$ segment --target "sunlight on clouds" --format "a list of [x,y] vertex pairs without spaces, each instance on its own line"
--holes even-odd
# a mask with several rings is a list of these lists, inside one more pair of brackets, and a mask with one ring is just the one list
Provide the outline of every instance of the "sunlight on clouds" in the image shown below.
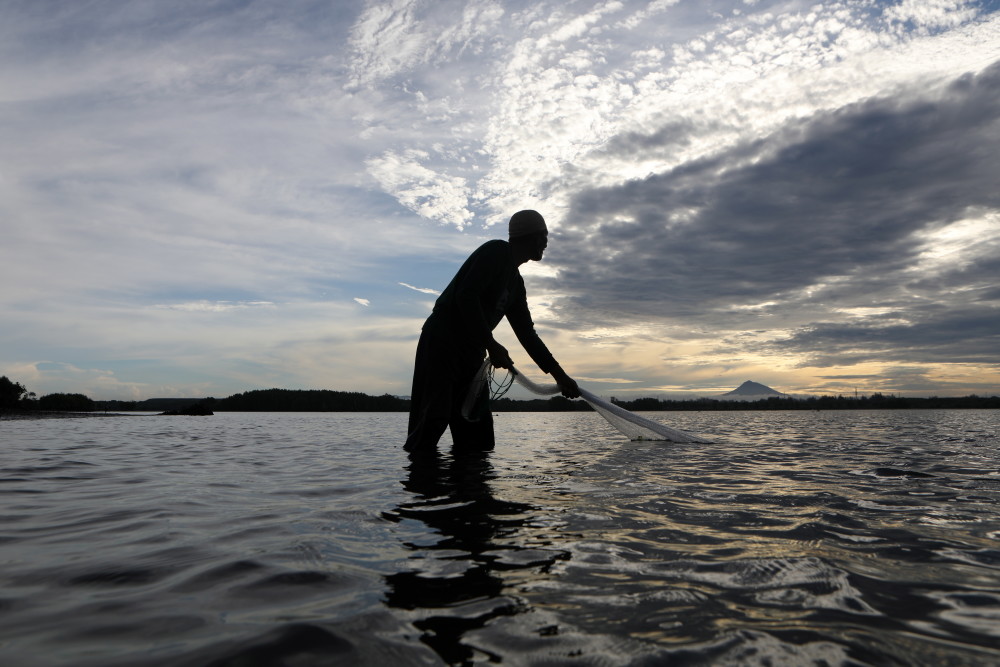
[[[631,86],[615,77],[603,77],[598,74],[606,68],[603,55],[590,44],[572,42],[606,14],[621,11],[621,3],[609,3],[587,14],[570,19],[558,8],[542,19],[533,20],[524,26],[525,33],[512,47],[499,78],[500,98],[484,139],[484,148],[492,158],[491,171],[480,181],[479,198],[490,202],[494,211],[517,210],[526,197],[545,196],[547,213],[560,208],[559,195],[544,186],[585,151],[608,139],[613,133],[613,119],[632,94]],[[558,226],[558,216],[551,216],[554,228]],[[546,188],[539,193],[539,184]]]
[[632,379],[610,377],[593,377],[582,375],[575,375],[573,378],[579,382],[590,382],[615,385],[634,385],[638,380]]
[[916,28],[920,34],[926,34],[933,29],[955,27],[972,19],[979,13],[975,3],[969,0],[904,0],[898,4],[885,9],[884,17],[890,24],[902,24],[893,27],[897,30],[911,29]]
[[995,388],[1000,384],[1000,368],[966,364],[943,364],[935,366],[920,367],[919,371],[927,376],[928,386],[923,390],[939,391],[941,396],[952,393],[949,388],[953,386],[962,388],[971,387],[978,393],[984,393],[996,392]]
[[[714,127],[702,127],[683,150],[663,154],[659,166],[646,159],[641,167],[662,169],[710,155],[735,143],[770,134],[788,121],[870,96],[901,75],[899,65],[910,69],[910,76],[922,76],[937,66],[942,71],[952,69],[956,63],[943,64],[940,57],[932,59],[915,52],[894,54],[884,49],[878,35],[858,19],[852,19],[853,26],[832,18],[825,20],[811,14],[795,14],[730,31],[722,29],[708,39],[693,39],[688,47],[675,47],[673,66],[661,73],[648,74],[650,81],[630,109],[630,121],[639,127],[661,123],[672,114],[690,119],[697,126],[703,124],[698,118],[712,119]],[[968,62],[973,56],[956,44],[943,50]],[[940,45],[912,45],[911,51],[940,50]],[[629,176],[640,176],[634,167]]]
[[878,326],[887,327],[913,324],[911,320],[900,316],[899,308],[882,306],[854,306],[856,307],[834,308],[830,312],[842,315],[849,319],[867,323],[870,326],[874,326],[873,322],[878,322]]
[[[609,185],[711,156],[740,142],[753,140],[774,133],[790,120],[864,99],[901,80],[953,71],[957,67],[988,63],[991,56],[971,46],[974,33],[988,28],[970,28],[969,33],[922,41],[914,39],[895,52],[864,15],[856,16],[836,5],[815,5],[811,11],[731,22],[691,40],[688,46],[675,46],[669,62],[657,63],[648,48],[634,50],[630,69],[616,68],[599,42],[582,40],[573,46],[588,54],[589,60],[559,58],[565,44],[527,34],[516,46],[507,66],[505,102],[501,112],[493,117],[485,145],[494,157],[494,170],[479,183],[484,192],[495,191],[509,207],[518,192],[530,191],[533,183],[551,183],[547,206],[560,210],[560,201],[571,193],[553,180],[563,175],[567,189],[582,181],[592,185]],[[647,148],[614,156],[601,148],[610,138],[626,132],[652,133],[666,124],[691,127],[683,145],[650,143]],[[604,76],[580,77],[581,73],[597,71]],[[510,195],[494,183],[504,183]]]
[[975,365],[959,364],[909,364],[867,363],[840,368],[838,375],[826,375],[823,368],[803,368],[807,376],[813,378],[813,383],[802,387],[802,391],[808,394],[836,394],[851,395],[856,391],[860,394],[882,393],[902,395],[942,396],[955,395],[956,391],[966,393],[995,393],[995,388],[1000,380],[1000,370]]
[[[490,10],[497,26],[482,25],[478,39],[506,25],[506,34],[481,53],[491,63],[474,76],[457,68],[454,81],[462,87],[481,88],[485,71],[495,92],[489,116],[482,121],[479,149],[488,157],[490,167],[480,173],[462,168],[453,154],[457,145],[415,141],[368,160],[370,172],[388,193],[419,215],[464,229],[479,214],[490,224],[501,222],[510,211],[530,206],[545,210],[554,229],[559,227],[569,197],[579,188],[612,185],[710,157],[741,143],[772,135],[791,121],[869,97],[903,81],[953,72],[956,67],[985,65],[992,54],[970,46],[991,27],[968,25],[976,11],[960,3],[906,4],[887,7],[882,18],[873,10],[841,3],[817,4],[780,13],[741,14],[720,20],[704,32],[672,45],[652,28],[677,2],[659,2],[638,7],[624,2],[598,3],[582,14],[560,5],[543,5],[504,15],[488,3],[467,5],[461,24]],[[435,12],[415,2],[373,5],[355,27],[356,50],[382,53],[393,66],[369,63],[375,82],[402,68],[403,56],[428,39],[427,26]],[[606,150],[624,135],[653,138],[666,126],[678,127],[678,142],[634,142],[634,149],[618,154]],[[408,103],[414,110],[445,102],[448,88],[428,89],[416,77]],[[885,33],[885,25],[902,22],[959,27],[943,35]],[[467,43],[450,36],[433,58],[456,66],[453,44]],[[459,119],[469,112],[458,98],[446,101],[446,115]],[[397,103],[382,112],[409,119],[411,111]],[[461,148],[471,163],[479,163],[474,142]],[[414,122],[429,128],[433,122],[425,110]],[[432,62],[425,46],[418,62]],[[469,40],[471,33],[463,27],[458,33]]]
[[[579,331],[550,328],[537,316],[536,324],[544,340],[564,367],[573,369],[573,375],[598,395],[616,395],[621,398],[655,395],[686,396],[705,396],[732,390],[745,380],[754,379],[784,392],[799,391],[808,381],[808,373],[797,367],[798,357],[749,352],[735,348],[724,350],[722,341],[709,336],[697,340],[685,339],[687,333],[676,327],[631,324],[619,327],[605,327]],[[516,345],[516,339],[502,323],[495,333],[497,339],[511,350],[516,364],[525,372],[533,376],[539,373]],[[776,334],[761,332],[752,334],[758,341],[772,340]]]
[[970,211],[966,218],[914,234],[922,244],[916,263],[911,270],[920,275],[960,271],[976,261],[1000,256],[1000,211],[981,211]]
[[[987,391],[996,386],[1000,371],[969,364],[903,364],[884,362],[859,362],[840,365],[840,379],[828,375],[829,369],[804,363],[797,351],[784,349],[781,338],[792,332],[781,330],[748,331],[692,340],[679,337],[680,332],[658,327],[629,326],[578,332],[546,329],[544,335],[562,364],[573,369],[589,389],[601,395],[616,395],[621,398],[654,395],[664,397],[716,396],[734,389],[745,380],[758,381],[784,393],[795,395],[880,392],[924,395],[936,385],[944,395],[962,391],[962,387]],[[863,318],[874,314],[859,311],[855,314]]]
[[356,23],[352,32],[351,43],[354,53],[351,86],[368,85],[393,75],[398,71],[421,62],[421,52],[432,38],[420,28],[414,16],[414,9],[420,4],[415,0],[395,0],[391,2],[372,2]]
[[730,309],[737,311],[765,312],[771,307],[779,305],[779,303],[775,301],[768,301],[752,304],[733,304],[727,307]]
[[464,178],[450,177],[423,166],[419,161],[429,159],[429,153],[417,150],[409,150],[401,155],[390,151],[367,161],[369,171],[379,182],[385,190],[396,197],[401,204],[428,219],[453,225],[459,229],[464,228],[474,216],[468,209],[468,188]]
[[[414,0],[394,0],[390,2],[371,1],[353,27],[350,45],[353,54],[349,87],[371,86],[424,65],[433,65],[450,56],[461,56],[466,51],[478,52],[481,48],[478,41],[489,37],[489,31],[504,14],[502,4],[491,0],[481,0],[462,3],[460,15],[456,16],[456,3],[441,3],[436,6]],[[436,11],[444,12],[445,16],[435,16]],[[423,10],[429,10],[430,16],[424,15]]]
[[536,21],[532,28],[543,27],[543,35],[536,45],[543,50],[547,48],[551,42],[565,42],[583,35],[607,15],[620,12],[625,6],[622,2],[610,1],[595,6],[589,13],[571,16],[557,10],[542,20]]
[[624,19],[617,27],[631,30],[639,26],[650,19],[654,19],[671,7],[678,4],[681,0],[652,0],[645,8],[635,12]]

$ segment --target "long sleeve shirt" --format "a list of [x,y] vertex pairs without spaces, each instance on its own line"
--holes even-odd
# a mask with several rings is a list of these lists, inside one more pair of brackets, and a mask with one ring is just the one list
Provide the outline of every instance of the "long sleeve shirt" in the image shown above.
[[537,334],[527,304],[525,287],[508,241],[494,240],[484,244],[472,253],[437,300],[432,313],[422,328],[456,346],[456,351],[466,356],[482,359],[494,329],[505,316],[519,341],[532,359],[543,372],[550,373],[559,365]]

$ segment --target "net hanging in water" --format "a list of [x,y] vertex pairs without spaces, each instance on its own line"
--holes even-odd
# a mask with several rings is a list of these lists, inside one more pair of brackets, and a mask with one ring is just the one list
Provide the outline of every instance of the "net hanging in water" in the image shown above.
[[[633,413],[619,406],[604,400],[580,386],[581,397],[599,414],[615,428],[631,440],[644,440],[667,441],[682,443],[704,443],[708,441],[695,436],[667,426]],[[486,359],[473,380],[463,408],[463,415],[468,418],[486,387],[491,367],[490,360]],[[561,392],[556,383],[541,385],[534,382],[512,367],[515,381],[528,390],[539,395],[553,395]]]

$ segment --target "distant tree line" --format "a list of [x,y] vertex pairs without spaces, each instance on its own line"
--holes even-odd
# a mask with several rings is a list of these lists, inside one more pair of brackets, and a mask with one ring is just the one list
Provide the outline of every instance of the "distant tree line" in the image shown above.
[[[868,396],[825,396],[804,398],[772,397],[755,401],[724,400],[705,398],[683,400],[648,398],[622,400],[612,397],[609,401],[630,411],[728,411],[751,410],[863,410],[886,409],[1000,409],[1000,397],[983,397],[979,396],[914,398],[876,393]],[[95,409],[120,411],[129,410],[152,411],[178,409],[200,404],[213,411],[305,411],[314,412],[337,411],[363,412],[367,411],[388,412],[409,410],[409,399],[389,395],[373,396],[356,392],[268,389],[236,394],[225,399],[152,399],[136,402],[108,401],[95,403]],[[581,400],[571,400],[558,396],[523,400],[504,397],[489,402],[493,412],[546,412],[591,411],[590,405]]]
[[21,383],[10,380],[7,376],[0,376],[0,411],[64,411],[83,412],[95,410],[95,402],[87,396],[80,394],[53,393],[38,398],[34,392],[29,392]]
[[[301,390],[267,389],[235,394],[227,398],[149,399],[142,401],[99,401],[95,403],[96,409],[115,411],[152,411],[184,409],[196,405],[201,405],[213,411],[263,411],[272,412],[298,411],[307,412],[348,411],[407,412],[410,406],[410,399],[386,394],[374,396],[356,392],[346,392],[323,390]],[[491,410],[501,412],[589,411],[590,407],[584,401],[572,401],[561,396],[555,396],[548,399],[520,400],[505,398],[491,401]]]
[[652,398],[642,398],[629,401],[621,401],[612,397],[611,402],[631,411],[692,411],[781,410],[862,410],[887,409],[1000,409],[1000,396],[982,397],[975,395],[963,397],[933,397],[927,398],[905,397],[875,393],[867,396],[825,396],[804,398],[780,397],[770,397],[754,401],[736,401],[705,398],[690,400],[667,400]]
[[[212,411],[260,412],[404,412],[409,410],[409,399],[386,394],[375,396],[362,393],[325,390],[297,390],[277,389],[255,390],[232,395],[226,398],[187,398],[149,399],[142,401],[95,401],[82,394],[53,393],[38,398],[21,384],[2,376],[0,380],[0,411],[151,411],[176,410],[200,405]],[[866,396],[827,396],[804,398],[774,397],[753,401],[733,401],[704,398],[689,400],[646,398],[625,401],[612,398],[611,402],[631,411],[725,411],[748,410],[853,410],[886,409],[1000,409],[1000,396],[984,397],[979,396],[914,398],[876,393]],[[592,408],[583,401],[571,401],[559,395],[546,399],[517,400],[505,397],[491,401],[490,408],[496,412],[524,412],[587,411]]]
[[268,389],[235,394],[223,399],[207,399],[206,403],[211,409],[219,411],[292,411],[325,412],[332,411],[373,412],[409,411],[409,400],[387,394],[373,396],[358,392],[348,392],[325,390],[302,390]]

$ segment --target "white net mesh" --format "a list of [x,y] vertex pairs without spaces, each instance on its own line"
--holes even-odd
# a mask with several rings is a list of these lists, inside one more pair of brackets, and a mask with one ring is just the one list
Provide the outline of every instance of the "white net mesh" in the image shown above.
[[477,404],[481,395],[486,391],[486,384],[488,380],[490,363],[487,358],[483,363],[470,384],[469,390],[463,403],[462,410],[462,414],[463,418],[469,421],[479,421],[475,414]]
[[[707,441],[679,430],[671,428],[659,423],[633,413],[602,399],[585,389],[580,388],[581,397],[615,428],[631,440],[647,440],[703,443]],[[544,395],[553,395],[561,392],[557,384],[540,385],[530,380],[521,373],[514,370],[516,382],[535,394]],[[470,398],[465,402],[470,407],[475,401],[477,387],[482,390],[490,362],[486,359],[476,379],[470,388]]]

